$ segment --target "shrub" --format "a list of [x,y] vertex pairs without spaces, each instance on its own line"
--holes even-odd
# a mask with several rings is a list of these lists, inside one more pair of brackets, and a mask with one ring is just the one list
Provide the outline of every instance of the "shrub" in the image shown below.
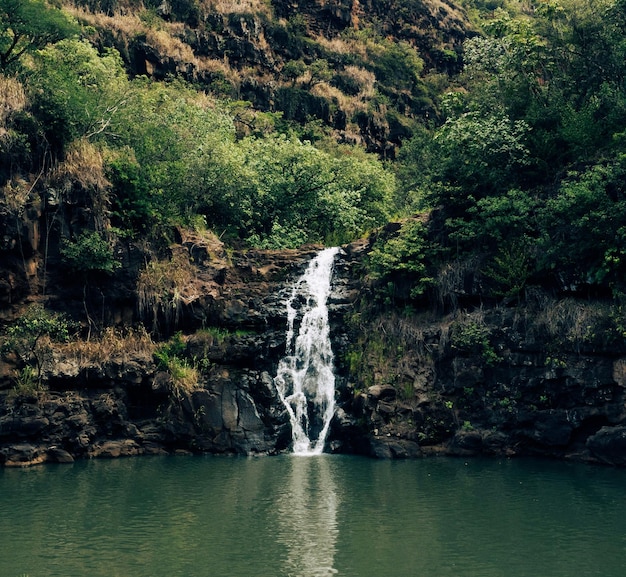
[[409,279],[411,284],[410,297],[415,298],[424,293],[433,280],[427,273],[426,259],[427,253],[427,228],[422,220],[413,219],[405,221],[396,233],[390,237],[384,236],[377,241],[369,255],[368,264],[370,275],[373,279],[382,283],[400,275]]
[[171,379],[170,388],[170,392],[174,397],[178,398],[200,387],[199,383],[200,375],[198,368],[183,356],[186,348],[186,344],[181,333],[177,333],[166,343],[157,348],[153,355],[157,365],[160,369],[169,373]]
[[61,250],[61,254],[64,261],[67,266],[74,271],[83,273],[100,272],[111,274],[121,266],[119,262],[115,260],[111,244],[105,239],[101,233],[94,231],[85,231],[73,240],[66,240],[62,243]]
[[6,330],[0,350],[4,356],[13,354],[18,364],[18,373],[16,379],[16,386],[31,385],[35,382],[40,387],[44,370],[52,361],[52,350],[51,343],[55,341],[62,342],[69,340],[70,334],[76,327],[63,315],[46,310],[41,304],[34,304],[27,308],[23,315]]
[[481,356],[487,365],[492,365],[499,361],[500,359],[490,342],[491,330],[484,321],[483,315],[481,311],[471,314],[463,314],[457,317],[451,328],[451,333],[450,342],[452,349],[464,354],[477,355]]

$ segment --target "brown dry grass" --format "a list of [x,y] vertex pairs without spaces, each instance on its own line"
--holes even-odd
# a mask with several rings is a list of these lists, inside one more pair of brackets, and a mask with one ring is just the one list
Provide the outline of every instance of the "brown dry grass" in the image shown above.
[[572,298],[547,301],[536,317],[534,324],[538,331],[547,334],[547,336],[570,346],[574,351],[579,352],[583,346],[593,341],[609,327],[613,325],[611,318],[611,308],[608,304],[577,300]]
[[465,289],[465,282],[467,277],[472,274],[480,268],[480,259],[477,257],[471,257],[464,260],[457,260],[446,263],[438,272],[435,281],[435,285],[437,293],[438,301],[442,307],[447,302],[451,303],[456,310],[458,296],[464,293]]
[[[25,109],[27,105],[27,97],[23,86],[17,79],[0,75],[0,148],[10,152],[14,145],[21,146],[18,136],[7,121],[8,121],[12,115]],[[32,189],[30,186],[24,186],[25,182],[17,179],[13,182],[8,183],[0,189],[11,208],[19,208],[23,207]]]
[[200,58],[195,61],[196,68],[198,71],[205,72],[222,73],[225,79],[234,86],[237,86],[240,80],[240,73],[233,69],[225,59]]
[[201,4],[205,12],[215,11],[221,14],[229,14],[233,13],[242,14],[246,13],[257,14],[264,14],[271,16],[272,10],[270,1],[266,0],[204,0]]
[[439,20],[446,26],[451,26],[453,22],[467,22],[467,16],[464,9],[460,8],[454,3],[443,0],[429,0],[431,15]]
[[164,56],[186,63],[194,63],[196,58],[191,48],[178,37],[184,33],[184,25],[180,23],[169,23],[159,20],[156,27],[141,19],[141,12],[119,12],[112,16],[99,12],[92,12],[83,7],[67,6],[66,10],[79,20],[97,29],[107,29],[120,38],[130,38],[145,34],[147,43]]
[[172,34],[173,30],[148,29],[146,32],[146,41],[149,45],[157,50],[161,54],[178,62],[193,63],[198,67],[199,62],[190,46],[182,41]]
[[328,51],[338,54],[349,54],[355,56],[359,56],[364,59],[367,58],[367,51],[365,43],[348,37],[344,38],[341,37],[327,38],[322,35],[315,37],[315,41]]
[[[198,72],[221,72],[227,81],[236,86],[239,78],[238,72],[230,67],[227,61],[223,59],[215,59],[197,56],[189,45],[182,40],[185,32],[185,25],[178,22],[167,22],[159,19],[153,20],[141,19],[142,11],[121,11],[112,16],[99,12],[92,12],[83,7],[67,6],[66,10],[80,21],[97,29],[105,29],[111,32],[123,43],[127,43],[129,39],[142,35],[146,37],[146,43],[157,51],[164,58],[170,58],[181,66],[191,65]],[[263,37],[255,40],[262,46],[267,44]]]
[[317,96],[323,97],[335,103],[343,110],[347,110],[350,106],[352,99],[336,88],[324,82],[312,86],[310,93]]
[[310,92],[315,95],[323,97],[335,103],[346,114],[348,118],[352,118],[356,112],[367,110],[368,106],[368,100],[375,92],[374,88],[375,78],[374,74],[362,68],[351,66],[346,68],[345,72],[357,81],[361,87],[361,92],[355,96],[349,96],[345,94],[340,90],[324,82],[317,84],[311,88]]
[[0,197],[9,209],[14,213],[20,213],[32,197],[32,194],[38,180],[30,181],[20,177],[16,177],[8,181],[4,186],[0,187]]
[[53,188],[61,193],[62,197],[71,202],[77,202],[79,198],[86,196],[92,209],[91,213],[94,224],[98,230],[105,230],[108,226],[108,213],[110,184],[105,175],[105,165],[101,151],[85,138],[72,142],[68,149],[64,160],[52,169],[46,178]]
[[374,73],[364,68],[352,65],[350,65],[345,68],[344,72],[358,83],[361,89],[359,97],[364,98],[368,98],[374,95],[376,78]]
[[81,139],[71,143],[66,153],[64,161],[55,167],[51,173],[50,178],[58,183],[65,182],[78,183],[85,189],[99,190],[106,189],[110,184],[105,176],[105,169],[103,157],[101,151],[86,139]]
[[132,12],[121,11],[112,16],[99,12],[92,12],[82,6],[67,5],[63,8],[78,20],[96,28],[105,28],[116,34],[123,34],[124,36],[131,37],[145,32],[146,26],[136,11]]
[[5,124],[8,117],[13,113],[23,110],[27,104],[27,100],[23,85],[17,79],[0,75],[0,138],[6,129]]
[[99,338],[82,341],[75,341],[57,346],[57,351],[63,359],[76,362],[80,367],[91,366],[103,363],[111,359],[127,361],[138,356],[151,356],[155,349],[155,345],[150,336],[143,327],[122,331],[110,327],[105,330]]
[[193,301],[197,295],[189,294],[189,290],[193,285],[195,274],[187,253],[175,253],[170,260],[152,260],[140,274],[137,283],[138,305],[142,319],[151,323],[153,332],[158,332],[158,319],[161,314],[168,327],[176,326],[178,322],[182,304]]

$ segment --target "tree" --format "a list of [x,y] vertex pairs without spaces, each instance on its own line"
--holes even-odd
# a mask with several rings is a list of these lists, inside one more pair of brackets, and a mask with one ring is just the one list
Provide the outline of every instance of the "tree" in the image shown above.
[[572,172],[564,179],[556,196],[548,200],[542,216],[543,224],[543,236],[540,243],[543,259],[543,265],[546,270],[556,272],[566,286],[599,285],[622,289],[624,282],[624,275],[626,271],[626,198],[626,156],[621,155],[616,161],[597,164],[581,172]]
[[314,86],[321,83],[330,81],[333,75],[333,72],[329,65],[328,61],[324,59],[316,59],[307,67],[306,72],[308,75],[308,80],[305,84],[306,89],[310,89]]
[[343,148],[335,158],[336,184],[327,198],[328,204],[324,218],[333,224],[329,236],[334,238],[336,243],[347,242],[372,229],[385,223],[395,214],[392,206],[397,187],[395,175],[373,155],[361,153],[358,148]]
[[261,139],[249,138],[241,143],[247,168],[251,177],[250,228],[248,235],[253,244],[269,241],[269,245],[275,247],[285,246],[285,240],[290,239],[289,243],[303,244],[307,241],[318,242],[322,240],[320,232],[314,225],[323,192],[334,183],[334,175],[331,162],[327,155],[309,143],[279,135]]
[[113,120],[126,100],[128,81],[120,55],[114,50],[107,50],[101,54],[86,41],[66,39],[37,52],[27,75],[27,83],[32,101],[32,110],[45,130],[48,140],[58,153],[69,143],[77,138],[104,138],[110,131]]
[[290,60],[285,63],[282,72],[283,76],[287,79],[291,81],[293,87],[295,87],[295,84],[298,78],[302,76],[305,72],[307,68],[303,60]]
[[372,279],[382,285],[390,283],[394,284],[399,280],[408,282],[410,298],[416,298],[424,293],[434,280],[427,273],[427,260],[428,240],[427,227],[422,219],[409,219],[401,224],[398,230],[390,234],[382,234],[377,240],[368,258],[368,268]]
[[71,21],[62,10],[52,7],[44,0],[0,0],[0,69],[6,69],[22,57],[25,53],[34,51],[78,33],[80,29],[78,25]]
[[18,378],[22,385],[40,386],[44,370],[52,359],[52,353],[51,342],[56,341],[63,342],[69,339],[72,324],[62,315],[46,310],[41,304],[32,304],[16,322],[8,327],[3,341],[1,350],[4,355],[12,354],[16,357],[20,371]]
[[537,235],[537,215],[540,205],[539,200],[531,193],[517,189],[512,189],[504,193],[479,199],[461,216],[457,218],[450,218],[448,222],[448,228],[451,240],[461,246],[469,247],[473,250],[492,252],[516,239]]
[[223,224],[225,219],[241,217],[238,205],[242,198],[239,191],[247,179],[239,177],[242,159],[238,157],[235,141],[235,129],[232,116],[222,108],[218,102],[195,91],[183,82],[154,83],[142,78],[131,82],[127,92],[125,105],[114,118],[110,145],[116,147],[118,153],[111,155],[111,168],[114,191],[113,208],[123,220],[123,224],[140,230],[190,221],[195,215],[204,214],[211,223]]
[[450,118],[436,131],[428,149],[421,153],[417,161],[424,159],[428,164],[425,168],[433,182],[444,185],[432,187],[428,196],[431,206],[443,205],[449,216],[461,216],[481,198],[505,193],[520,180],[522,169],[528,164],[528,150],[525,143],[529,128],[524,120],[514,121],[506,115],[494,111],[490,116],[475,112],[466,112],[457,117]]
[[99,233],[94,231],[90,232],[84,230],[76,239],[64,241],[61,247],[61,255],[65,264],[74,272],[89,274],[95,272],[102,272],[107,274],[111,274],[120,266],[119,262],[115,260],[111,244]]
[[333,154],[317,149],[309,142],[283,136],[273,136],[263,139],[246,139],[242,143],[250,187],[249,242],[275,247],[293,247],[306,242],[322,242],[335,243],[347,241],[371,227],[382,224],[389,216],[387,207],[395,189],[394,175],[385,170],[379,161],[367,155],[360,156],[351,150],[341,150]]
[[378,82],[387,87],[393,86],[397,89],[411,91],[422,85],[421,76],[424,64],[417,51],[408,43],[403,41],[395,42],[385,38],[379,38],[376,43],[370,42],[367,47]]

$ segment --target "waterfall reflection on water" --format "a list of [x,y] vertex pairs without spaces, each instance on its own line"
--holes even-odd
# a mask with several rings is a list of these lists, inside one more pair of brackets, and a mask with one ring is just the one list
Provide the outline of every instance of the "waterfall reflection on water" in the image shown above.
[[275,383],[280,397],[288,412],[292,428],[293,452],[302,455],[322,453],[328,431],[335,409],[335,381],[333,369],[333,356],[329,333],[327,301],[331,288],[331,279],[334,260],[340,248],[335,247],[321,251],[310,263],[306,271],[294,285],[287,306],[288,325],[286,341],[286,355],[279,363]]
[[279,501],[277,511],[278,530],[277,541],[286,549],[285,574],[301,577],[327,577],[337,574],[334,564],[339,529],[337,515],[339,502],[336,484],[326,458],[311,458],[293,455],[289,460],[288,472],[285,476],[282,494],[283,498]]

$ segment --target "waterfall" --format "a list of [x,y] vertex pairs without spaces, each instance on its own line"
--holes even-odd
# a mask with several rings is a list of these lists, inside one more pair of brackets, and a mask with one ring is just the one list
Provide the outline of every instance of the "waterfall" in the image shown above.
[[275,383],[280,397],[288,412],[292,426],[293,452],[300,455],[321,455],[335,407],[334,394],[335,379],[333,369],[333,356],[329,333],[327,301],[330,291],[330,283],[334,260],[339,248],[330,248],[322,251],[312,260],[305,272],[294,285],[287,306],[287,331],[286,356],[279,362]]

